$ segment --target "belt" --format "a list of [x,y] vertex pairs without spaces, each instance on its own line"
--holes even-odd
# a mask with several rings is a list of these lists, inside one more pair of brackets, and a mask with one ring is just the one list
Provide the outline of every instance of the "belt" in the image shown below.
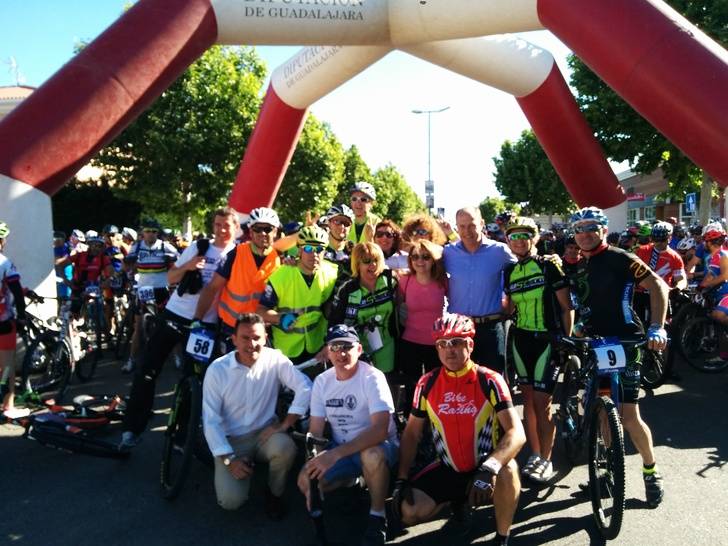
[[490,322],[499,321],[502,319],[502,315],[499,313],[487,315],[479,316],[474,316],[470,319],[476,324],[484,324]]

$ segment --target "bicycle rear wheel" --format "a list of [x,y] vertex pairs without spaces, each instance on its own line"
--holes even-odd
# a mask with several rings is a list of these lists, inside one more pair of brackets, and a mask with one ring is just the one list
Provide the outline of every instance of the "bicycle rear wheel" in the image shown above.
[[55,391],[55,399],[60,399],[65,391],[71,375],[72,363],[71,351],[65,340],[60,340],[56,332],[45,332],[33,341],[28,348],[22,363],[21,386],[24,391],[30,391],[38,393],[47,393]]
[[100,360],[102,351],[103,308],[102,303],[95,301],[88,304],[87,309],[86,319],[88,326],[86,333],[88,337],[88,345],[86,349],[86,354],[76,364],[75,372],[77,377],[83,382],[87,382],[93,378],[97,365]]
[[122,318],[117,327],[117,331],[115,333],[115,355],[118,360],[125,361],[129,357],[134,325],[134,313],[131,305],[123,311]]
[[37,441],[43,445],[70,452],[90,455],[98,457],[120,459],[129,458],[130,452],[120,450],[117,445],[107,441],[87,436],[81,433],[75,433],[67,431],[63,428],[57,426],[53,426],[34,424],[28,432],[28,437]]
[[600,397],[595,400],[591,414],[589,434],[589,487],[592,506],[596,524],[602,536],[608,540],[616,538],[620,531],[625,507],[625,461],[623,429],[616,406],[609,397]]
[[725,335],[724,330],[708,316],[700,316],[689,320],[685,325],[680,336],[686,360],[693,368],[706,373],[719,373],[728,369],[728,361],[720,357],[720,336]]
[[669,369],[667,364],[668,358],[665,353],[660,353],[648,349],[644,353],[644,358],[641,367],[641,384],[646,389],[656,389],[663,385],[667,377]]
[[562,440],[565,454],[570,463],[575,466],[582,461],[585,453],[584,436],[585,423],[584,412],[581,406],[585,388],[580,378],[579,363],[577,357],[571,357],[566,360],[563,369],[563,381],[557,393],[556,401],[559,405],[558,420],[559,436]]
[[186,479],[195,449],[195,443],[201,420],[201,388],[199,379],[194,376],[187,376],[177,386],[172,411],[164,438],[160,475],[161,496],[168,500],[174,499],[179,493]]

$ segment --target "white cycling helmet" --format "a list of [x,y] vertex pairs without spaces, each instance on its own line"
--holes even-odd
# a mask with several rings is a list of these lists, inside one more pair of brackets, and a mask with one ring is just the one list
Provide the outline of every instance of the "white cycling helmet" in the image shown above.
[[126,238],[128,238],[132,240],[136,240],[138,236],[137,231],[132,228],[126,227],[125,226],[122,230],[122,236]]
[[687,251],[695,248],[696,246],[695,240],[691,237],[686,237],[679,242],[677,246],[677,250],[682,251]]
[[259,207],[252,210],[249,214],[247,224],[249,226],[256,224],[268,224],[276,227],[280,227],[280,222],[278,214],[273,209],[265,207]]
[[360,192],[364,194],[372,200],[376,200],[376,191],[374,187],[370,184],[366,182],[358,182],[354,184],[352,190],[351,188],[351,193]]
[[85,242],[86,237],[85,236],[84,232],[79,229],[74,229],[71,234],[73,236],[80,242]]

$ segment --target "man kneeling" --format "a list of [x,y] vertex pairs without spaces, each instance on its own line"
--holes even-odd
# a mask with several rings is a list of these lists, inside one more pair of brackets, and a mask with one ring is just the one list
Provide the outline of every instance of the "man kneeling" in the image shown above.
[[[308,409],[312,383],[279,351],[265,346],[266,334],[263,318],[253,313],[244,313],[238,318],[232,338],[236,350],[214,361],[206,372],[203,389],[203,419],[205,436],[214,458],[215,468],[215,489],[219,505],[228,510],[235,510],[247,501],[255,462],[264,462],[269,464],[268,492],[265,512],[273,519],[279,519],[285,514],[281,498],[289,471],[295,459],[296,446],[286,432]],[[295,395],[284,421],[279,422],[275,413],[279,390],[282,385],[294,391]]]
[[[393,494],[392,512],[407,526],[432,519],[450,502],[454,516],[447,525],[462,532],[468,532],[470,507],[493,502],[495,508],[496,530],[495,544],[506,544],[519,497],[520,485],[515,457],[526,441],[522,424],[513,406],[507,385],[499,374],[470,360],[475,330],[471,319],[458,314],[446,314],[435,322],[433,332],[437,350],[442,366],[421,377],[417,385],[411,413],[401,439],[399,468]],[[409,473],[428,417],[438,458],[410,480]]]
[[326,337],[328,358],[334,366],[315,378],[311,398],[310,433],[322,437],[326,420],[331,426],[333,440],[326,450],[306,463],[298,478],[298,486],[309,502],[310,478],[318,479],[321,490],[325,492],[341,486],[363,474],[371,499],[369,522],[362,544],[384,544],[386,531],[385,500],[389,484],[390,468],[396,461],[398,443],[392,414],[394,410],[392,396],[383,373],[369,364],[359,360],[362,350],[358,335],[353,328],[342,324],[330,327]]

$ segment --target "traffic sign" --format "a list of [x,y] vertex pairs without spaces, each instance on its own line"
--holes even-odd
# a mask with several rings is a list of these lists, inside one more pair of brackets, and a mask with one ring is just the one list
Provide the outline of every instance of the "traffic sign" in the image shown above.
[[686,194],[685,201],[685,209],[687,213],[694,213],[696,210],[696,192]]

